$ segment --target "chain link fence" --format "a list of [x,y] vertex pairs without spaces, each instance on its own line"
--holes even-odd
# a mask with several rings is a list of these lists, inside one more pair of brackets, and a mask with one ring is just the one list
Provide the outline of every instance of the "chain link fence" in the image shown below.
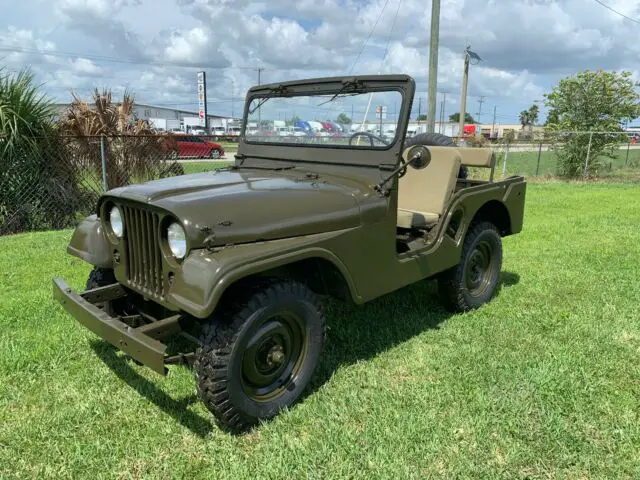
[[[88,215],[94,213],[98,198],[108,189],[145,181],[184,173],[184,168],[178,161],[181,157],[201,158],[206,152],[211,159],[211,150],[216,144],[196,145],[184,144],[171,136],[92,136],[74,137],[57,135],[49,138],[33,138],[14,143],[10,137],[0,137],[0,235],[30,231],[69,228]],[[213,157],[222,156],[224,151],[213,153]]]
[[[230,144],[214,142],[212,138],[186,135],[176,136],[168,135],[136,136],[99,136],[36,138],[14,145],[9,137],[0,137],[0,235],[29,231],[59,229],[71,227],[88,215],[94,213],[98,198],[108,189],[159,178],[216,169],[216,161],[225,158],[225,148],[234,148]],[[551,178],[555,177],[620,181],[640,181],[640,139],[620,132],[561,132],[524,142],[516,141],[505,141],[489,144],[497,154],[495,180],[517,174],[527,177]],[[470,178],[488,178],[487,169],[471,169]],[[180,163],[189,158],[197,161]]]
[[565,178],[599,180],[640,181],[640,138],[617,132],[558,132],[524,142],[516,142],[502,141],[491,145],[497,155],[496,178],[517,175],[528,177],[553,178],[558,177]]

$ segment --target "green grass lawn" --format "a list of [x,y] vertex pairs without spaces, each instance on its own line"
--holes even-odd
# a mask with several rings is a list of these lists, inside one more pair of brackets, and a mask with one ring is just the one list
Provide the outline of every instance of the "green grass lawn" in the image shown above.
[[[514,175],[535,176],[537,171],[539,177],[554,176],[556,173],[557,159],[553,152],[543,151],[540,154],[540,163],[538,167],[538,151],[519,152],[515,151],[507,154],[507,163],[506,167],[507,175]],[[618,150],[615,160],[603,157],[601,161],[604,167],[599,173],[602,177],[610,177],[614,176],[621,177],[637,178],[640,174],[640,149],[630,150],[627,158],[627,150]],[[501,176],[503,168],[503,156],[498,154],[498,162],[496,166],[496,175]],[[497,152],[501,151],[496,149]]]
[[213,171],[217,168],[225,167],[231,165],[231,163],[227,162],[201,161],[203,162],[186,162],[182,163],[184,170],[185,174],[200,173],[202,172]]
[[64,253],[71,231],[35,233],[0,238],[0,399],[0,478],[226,478],[230,479],[309,478],[636,478],[640,477],[640,233],[640,190],[631,184],[536,184],[528,188],[524,232],[504,241],[505,256],[501,288],[496,299],[475,313],[450,315],[438,305],[432,282],[417,284],[359,307],[329,302],[327,306],[330,327],[326,352],[311,389],[305,400],[247,435],[235,436],[220,432],[196,397],[190,370],[175,365],[167,379],[127,361],[75,321],[51,300],[51,277],[64,276],[73,288],[81,288],[91,267]]

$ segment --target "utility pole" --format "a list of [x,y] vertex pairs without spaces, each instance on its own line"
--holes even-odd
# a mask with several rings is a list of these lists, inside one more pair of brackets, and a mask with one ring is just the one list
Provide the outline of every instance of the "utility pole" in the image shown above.
[[419,97],[419,101],[418,114],[417,118],[419,121],[419,119],[421,115],[421,105],[422,97]]
[[435,128],[437,85],[438,54],[439,40],[440,0],[432,0],[430,49],[429,54],[428,100],[427,131],[433,133]]
[[465,50],[464,55],[464,69],[462,85],[461,92],[460,109],[459,118],[459,126],[458,137],[462,137],[464,132],[464,123],[466,111],[466,102],[468,82],[468,76],[469,70],[470,58],[480,61],[481,60],[479,56],[470,50],[470,45],[468,45]]
[[231,94],[231,102],[232,118],[235,118],[234,111],[234,99],[235,85],[233,80],[231,80],[232,87]]
[[[258,129],[260,130],[262,129],[261,118],[261,109],[259,106],[258,111]],[[258,85],[262,84],[261,83],[261,71],[265,69],[263,67],[259,67],[257,68],[258,76]]]
[[481,96],[479,100],[478,101],[479,105],[479,109],[477,115],[477,122],[481,124],[480,119],[482,111],[482,105],[484,102],[484,100],[485,96]]
[[440,124],[440,133],[445,132],[446,132],[445,127],[444,129],[445,116],[446,110],[445,112],[446,106],[446,100],[447,92],[443,92],[443,96],[441,113]]
[[491,135],[492,139],[494,137],[494,133],[496,120],[496,107],[494,104],[493,117],[493,121],[492,126]]
[[459,124],[458,137],[462,137],[464,132],[464,125],[467,93],[468,83],[469,61],[469,56],[465,51],[464,68],[463,79],[462,84],[460,104],[459,120]]

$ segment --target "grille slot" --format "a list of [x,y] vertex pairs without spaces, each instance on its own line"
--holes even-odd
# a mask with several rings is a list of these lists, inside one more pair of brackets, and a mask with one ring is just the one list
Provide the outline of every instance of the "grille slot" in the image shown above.
[[160,218],[158,214],[147,210],[128,206],[122,206],[125,223],[125,234],[127,250],[127,274],[130,284],[141,291],[162,297],[164,293],[164,287],[162,271],[162,262],[159,241],[159,226]]

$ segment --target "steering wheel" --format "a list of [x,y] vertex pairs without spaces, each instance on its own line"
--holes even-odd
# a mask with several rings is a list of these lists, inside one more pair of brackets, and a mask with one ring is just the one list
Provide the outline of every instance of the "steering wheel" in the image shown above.
[[358,136],[363,136],[368,137],[370,144],[371,147],[375,146],[374,145],[374,140],[377,140],[381,142],[386,145],[388,145],[388,142],[384,139],[378,136],[372,134],[368,132],[356,132],[350,137],[349,142],[350,147],[352,144],[352,140]]

